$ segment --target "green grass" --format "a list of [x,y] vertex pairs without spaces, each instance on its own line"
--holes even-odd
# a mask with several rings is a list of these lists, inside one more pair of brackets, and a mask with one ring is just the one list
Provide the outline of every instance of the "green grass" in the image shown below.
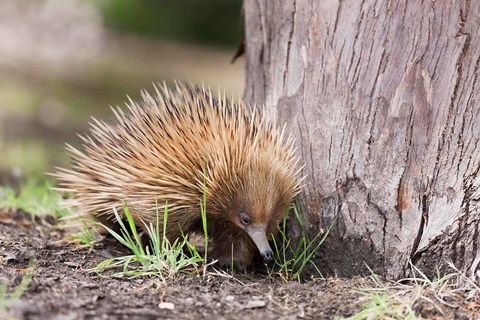
[[[165,205],[163,216],[164,224],[160,226],[159,211],[157,205],[157,215],[155,224],[150,223],[145,227],[150,240],[149,244],[144,247],[140,239],[138,232],[131,214],[126,206],[123,207],[127,224],[123,222],[121,217],[114,207],[114,213],[116,220],[120,226],[120,234],[104,225],[103,227],[122,244],[131,250],[132,254],[113,258],[107,259],[100,263],[93,271],[102,272],[108,269],[121,270],[113,273],[113,276],[154,276],[160,278],[162,282],[180,272],[189,273],[193,272],[197,274],[200,265],[205,263],[204,259],[193,246],[189,245],[187,237],[183,237],[183,239],[177,239],[171,243],[166,236],[166,231],[168,220],[168,206]],[[190,255],[186,253],[187,249],[190,251]]]
[[128,228],[123,221],[117,210],[113,208],[114,215],[121,229],[118,233],[104,225],[102,225],[109,233],[125,246],[132,251],[132,255],[117,257],[104,260],[94,269],[101,272],[107,269],[115,269],[122,268],[122,271],[116,273],[113,275],[122,276],[155,276],[164,281],[169,278],[180,272],[199,274],[199,266],[203,265],[203,277],[206,276],[208,266],[216,262],[207,263],[208,259],[208,235],[206,205],[206,195],[207,191],[205,174],[204,176],[203,187],[203,197],[200,203],[200,211],[204,236],[204,255],[202,256],[194,245],[188,241],[188,235],[184,235],[181,229],[183,237],[175,240],[172,244],[167,238],[168,210],[168,203],[165,203],[162,224],[160,227],[159,208],[156,200],[156,219],[155,224],[150,222],[145,228],[150,241],[148,245],[144,247],[138,234],[136,226],[128,207],[124,205],[123,210],[128,224]]
[[385,294],[380,295],[380,294],[373,293],[370,297],[369,301],[362,305],[362,310],[355,315],[346,319],[353,320],[364,320],[401,319],[410,320],[417,319],[414,313],[411,309]]
[[28,213],[32,215],[32,217],[37,216],[53,215],[57,217],[62,217],[72,214],[71,210],[62,207],[62,196],[57,192],[50,188],[54,186],[52,182],[43,178],[29,178],[25,183],[21,184],[18,192],[14,190],[14,188],[6,186],[0,186],[0,208],[8,210],[20,210]]
[[281,224],[278,238],[272,237],[274,256],[274,262],[272,266],[267,266],[268,278],[273,279],[277,275],[285,282],[295,280],[300,283],[302,279],[302,273],[307,266],[313,267],[321,278],[321,273],[313,262],[312,258],[328,235],[334,223],[324,232],[319,234],[312,239],[309,239],[300,214],[298,202],[292,205],[296,220],[301,230],[301,232],[297,242],[295,243],[287,237],[286,231],[289,208]]
[[98,242],[102,237],[100,235],[96,230],[95,223],[89,220],[82,219],[82,229],[78,232],[71,235],[67,236],[67,238],[75,242],[80,243],[82,247],[93,248]]
[[[422,271],[410,262],[412,277],[402,279],[394,283],[388,283],[380,279],[369,266],[366,266],[370,273],[375,286],[371,288],[361,288],[355,291],[360,295],[360,306],[361,310],[357,313],[347,318],[348,320],[405,319],[410,320],[423,318],[415,311],[425,309],[426,304],[432,312],[439,315],[445,315],[442,306],[451,308],[455,300],[459,274],[457,273],[441,274],[438,270],[436,276],[432,279],[428,278]],[[460,308],[463,302],[461,301],[457,304]],[[418,308],[421,304],[425,307]]]
[[33,269],[35,264],[35,259],[31,258],[28,264],[28,268],[21,281],[19,285],[10,293],[8,293],[8,283],[0,283],[0,319],[9,319],[8,310],[9,307],[24,294],[31,282],[32,277],[31,273]]

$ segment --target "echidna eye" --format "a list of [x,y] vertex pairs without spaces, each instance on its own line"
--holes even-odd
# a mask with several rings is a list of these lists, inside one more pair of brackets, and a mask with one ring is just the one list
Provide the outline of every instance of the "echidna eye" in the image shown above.
[[247,214],[243,213],[241,213],[240,216],[240,220],[243,225],[249,225],[251,221],[249,216]]

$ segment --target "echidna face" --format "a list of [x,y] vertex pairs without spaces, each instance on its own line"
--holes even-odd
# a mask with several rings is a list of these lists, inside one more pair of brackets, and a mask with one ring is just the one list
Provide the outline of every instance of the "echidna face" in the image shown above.
[[285,214],[289,203],[294,196],[295,190],[285,183],[286,176],[281,172],[277,172],[272,168],[267,171],[252,170],[243,177],[243,189],[238,193],[233,211],[232,218],[234,223],[248,233],[256,245],[265,260],[271,260],[273,255],[267,240],[278,230],[278,226]]

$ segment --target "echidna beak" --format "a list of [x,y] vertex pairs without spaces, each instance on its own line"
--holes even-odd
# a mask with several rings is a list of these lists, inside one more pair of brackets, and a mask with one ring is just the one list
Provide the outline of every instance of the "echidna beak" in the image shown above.
[[264,260],[268,262],[273,260],[273,253],[268,242],[266,234],[266,227],[259,225],[251,225],[247,227],[246,226],[245,230],[253,240],[259,251]]

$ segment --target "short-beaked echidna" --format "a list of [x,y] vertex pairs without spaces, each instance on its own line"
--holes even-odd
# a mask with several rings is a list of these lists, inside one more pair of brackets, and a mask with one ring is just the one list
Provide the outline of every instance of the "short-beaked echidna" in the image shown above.
[[130,100],[126,112],[119,108],[112,108],[116,118],[116,122],[108,123],[93,119],[89,135],[81,137],[85,151],[80,151],[67,144],[67,149],[73,161],[72,169],[58,169],[59,190],[74,193],[67,205],[75,207],[82,213],[95,215],[98,220],[105,222],[113,218],[113,206],[121,212],[123,202],[127,205],[137,225],[143,227],[157,218],[157,210],[168,209],[167,238],[172,241],[183,234],[198,233],[203,234],[200,210],[200,204],[206,194],[206,211],[209,239],[209,257],[228,264],[233,259],[236,264],[244,267],[250,265],[257,247],[265,260],[272,260],[272,252],[268,240],[277,230],[291,200],[299,192],[300,184],[298,161],[291,137],[284,137],[284,130],[279,130],[254,108],[247,107],[246,102],[229,100],[220,94],[215,96],[208,89],[177,84],[174,89],[168,89],[165,84],[152,95],[144,91],[140,104]]

